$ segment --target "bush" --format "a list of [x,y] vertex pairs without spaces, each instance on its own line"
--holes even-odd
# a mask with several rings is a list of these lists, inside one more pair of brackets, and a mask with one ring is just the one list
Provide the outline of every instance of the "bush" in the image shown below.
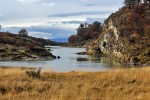
[[72,43],[76,43],[77,39],[77,36],[76,35],[72,35],[68,38],[68,42]]

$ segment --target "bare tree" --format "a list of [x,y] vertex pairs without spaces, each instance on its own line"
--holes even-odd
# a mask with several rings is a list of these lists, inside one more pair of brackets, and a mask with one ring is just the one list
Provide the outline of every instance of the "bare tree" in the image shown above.
[[28,33],[26,29],[22,29],[18,32],[20,36],[28,36]]

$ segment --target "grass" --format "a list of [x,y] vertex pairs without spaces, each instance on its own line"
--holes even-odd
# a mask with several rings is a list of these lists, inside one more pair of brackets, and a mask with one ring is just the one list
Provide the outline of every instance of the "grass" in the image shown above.
[[111,71],[101,72],[73,72],[63,73],[47,72],[43,71],[41,75],[41,78],[39,79],[28,77],[25,73],[26,70],[34,70],[30,68],[7,68],[1,67],[0,70],[0,100],[138,100],[149,100],[150,98],[150,68],[128,69]]

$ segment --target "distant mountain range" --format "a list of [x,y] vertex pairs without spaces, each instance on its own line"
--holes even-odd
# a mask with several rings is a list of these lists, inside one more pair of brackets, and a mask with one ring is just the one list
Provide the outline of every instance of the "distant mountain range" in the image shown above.
[[54,38],[56,39],[51,39],[52,41],[61,42],[68,42],[68,38]]

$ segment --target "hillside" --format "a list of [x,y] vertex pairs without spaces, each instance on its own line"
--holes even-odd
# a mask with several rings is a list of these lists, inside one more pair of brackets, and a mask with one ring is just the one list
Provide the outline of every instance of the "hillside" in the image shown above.
[[141,65],[145,64],[149,65],[150,63],[150,8],[148,4],[140,3],[133,6],[133,7],[129,9],[129,8],[125,6],[123,7],[118,11],[110,15],[108,19],[104,22],[102,34],[101,32],[99,39],[92,43],[91,46],[93,46],[87,49],[91,52],[93,49],[93,52],[97,51],[104,55],[111,55],[118,61],[123,64],[130,65],[137,65],[141,64]]
[[45,49],[45,45],[55,45],[56,43],[49,40],[47,40],[39,38],[32,37],[26,36],[22,36],[18,34],[14,34],[7,32],[0,32],[0,60],[7,60],[5,61],[12,60],[48,60],[56,58],[49,52],[49,51]]
[[81,23],[77,29],[77,34],[75,35],[71,35],[68,39],[69,42],[68,45],[73,46],[78,46],[83,47],[81,46],[87,47],[92,41],[97,39],[102,31],[102,26],[100,22],[96,21],[91,24],[85,23]]

